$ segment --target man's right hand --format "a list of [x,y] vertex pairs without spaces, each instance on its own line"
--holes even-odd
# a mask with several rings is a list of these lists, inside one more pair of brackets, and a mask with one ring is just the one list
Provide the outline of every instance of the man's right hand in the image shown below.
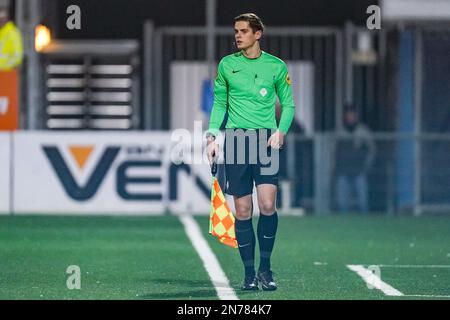
[[219,145],[216,143],[214,138],[208,138],[207,141],[207,150],[206,150],[209,162],[210,162],[211,165],[215,159],[219,154]]

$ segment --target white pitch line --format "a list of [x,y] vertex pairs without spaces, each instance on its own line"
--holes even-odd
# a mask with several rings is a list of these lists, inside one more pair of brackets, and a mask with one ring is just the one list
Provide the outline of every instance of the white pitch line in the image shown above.
[[221,267],[217,259],[202,234],[198,225],[190,215],[180,215],[180,221],[183,223],[186,233],[195,249],[199,255],[208,274],[214,286],[220,300],[239,300],[235,292],[230,286],[229,281]]
[[393,265],[379,264],[378,267],[382,267],[399,268],[450,268],[450,265]]
[[346,265],[349,269],[355,272],[369,285],[382,291],[385,295],[392,296],[403,296],[403,293],[402,293],[388,284],[384,282],[375,274],[361,265]]
[[409,295],[403,295],[406,297],[418,297],[435,298],[450,298],[450,295],[411,295],[407,294]]

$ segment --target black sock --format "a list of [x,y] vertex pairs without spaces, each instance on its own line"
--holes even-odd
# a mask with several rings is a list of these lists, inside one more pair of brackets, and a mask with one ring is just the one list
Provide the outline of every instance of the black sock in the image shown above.
[[245,273],[246,277],[251,277],[255,276],[254,260],[255,242],[255,236],[252,222],[252,218],[246,220],[240,220],[236,219],[235,224],[236,238],[238,243],[240,255],[244,265],[245,269]]
[[278,221],[278,216],[276,211],[274,214],[269,216],[261,214],[258,223],[258,227],[257,231],[259,243],[260,253],[260,264],[259,271],[269,271],[271,266],[270,263],[270,259],[274,244],[275,240],[275,236],[277,231]]

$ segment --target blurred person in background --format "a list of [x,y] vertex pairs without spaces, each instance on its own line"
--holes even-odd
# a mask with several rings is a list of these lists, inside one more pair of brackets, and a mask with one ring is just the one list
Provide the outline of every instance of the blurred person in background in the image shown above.
[[353,105],[346,105],[344,113],[344,131],[342,136],[338,138],[336,149],[336,165],[335,170],[337,181],[337,200],[340,212],[350,212],[352,201],[352,192],[356,197],[359,212],[368,213],[368,195],[367,174],[373,163],[375,155],[375,146],[370,129],[365,125],[359,121],[359,116],[357,111]]
[[13,21],[10,20],[9,15],[9,0],[0,0],[0,71],[8,71],[13,69],[17,67],[22,63],[23,55],[23,47],[21,34],[15,25]]

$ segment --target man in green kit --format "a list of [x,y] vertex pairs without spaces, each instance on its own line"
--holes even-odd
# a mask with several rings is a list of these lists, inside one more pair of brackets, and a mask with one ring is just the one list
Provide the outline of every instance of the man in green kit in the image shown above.
[[[216,137],[228,110],[224,149],[225,159],[226,193],[233,196],[235,207],[235,229],[240,255],[244,265],[245,275],[242,290],[258,290],[259,282],[263,290],[277,290],[271,267],[270,259],[274,245],[278,222],[275,204],[278,182],[278,166],[275,170],[267,170],[267,162],[261,153],[266,152],[270,158],[277,154],[284,144],[284,140],[292,121],[295,113],[290,80],[286,64],[280,59],[261,50],[259,41],[265,28],[260,18],[253,13],[239,15],[234,21],[235,43],[239,51],[225,57],[220,61],[214,87],[214,103],[206,136],[207,140],[207,154],[210,162],[214,162],[219,153]],[[252,222],[252,193],[254,183],[256,187],[258,204],[260,213],[257,230],[257,234],[260,251],[260,262],[258,272],[255,272],[254,260],[256,240]],[[278,95],[282,110],[278,126],[275,117],[275,104]],[[238,134],[244,135],[244,144]],[[251,141],[252,134],[257,139]],[[243,158],[239,158],[243,151]]]

